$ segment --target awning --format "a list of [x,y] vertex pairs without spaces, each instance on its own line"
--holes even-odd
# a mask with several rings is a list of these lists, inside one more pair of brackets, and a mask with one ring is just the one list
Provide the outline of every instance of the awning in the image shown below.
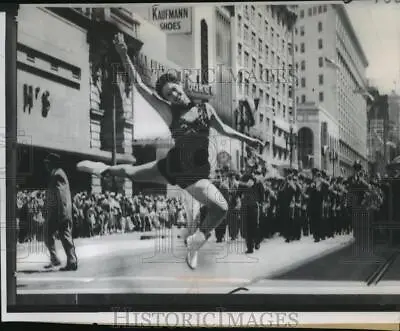
[[163,120],[156,110],[148,103],[138,91],[133,84],[134,102],[134,127],[133,140],[143,140],[154,139],[158,138],[167,139],[171,137],[170,131],[167,125]]

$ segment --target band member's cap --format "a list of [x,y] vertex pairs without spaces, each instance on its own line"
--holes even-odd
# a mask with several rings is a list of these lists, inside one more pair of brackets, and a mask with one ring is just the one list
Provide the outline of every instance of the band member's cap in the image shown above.
[[44,162],[56,163],[60,161],[60,156],[57,154],[53,153],[49,153],[44,160]]
[[312,170],[312,174],[316,174],[320,172],[319,171],[317,168],[312,168],[311,172]]

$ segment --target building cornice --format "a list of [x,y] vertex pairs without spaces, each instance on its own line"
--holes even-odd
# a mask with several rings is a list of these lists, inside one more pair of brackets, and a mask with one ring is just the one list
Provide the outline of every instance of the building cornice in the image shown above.
[[351,38],[354,42],[356,49],[358,52],[365,67],[368,67],[369,63],[365,53],[358,38],[349,16],[343,4],[333,4],[332,6],[335,8],[342,19],[343,22],[348,31]]

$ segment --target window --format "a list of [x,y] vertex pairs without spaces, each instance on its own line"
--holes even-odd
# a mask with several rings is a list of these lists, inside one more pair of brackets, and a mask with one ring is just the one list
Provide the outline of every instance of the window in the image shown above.
[[296,43],[295,47],[295,51],[297,54],[298,50],[298,45]]
[[306,101],[306,97],[307,96],[303,95],[301,97],[301,103],[305,103]]
[[300,35],[303,36],[305,35],[305,30],[304,26],[301,26],[300,29]]
[[270,97],[268,93],[265,94],[266,101],[266,105],[269,105],[270,101]]
[[256,48],[256,36],[254,32],[252,32],[251,43],[253,49]]
[[302,43],[300,45],[300,52],[303,53],[305,52],[305,45],[306,44]]
[[222,55],[222,37],[219,31],[218,33],[217,31],[216,36],[216,53],[217,57],[221,57]]
[[272,106],[275,107],[275,98],[272,98]]
[[318,22],[318,32],[322,32],[323,28],[322,26],[322,22]]
[[244,25],[244,37],[245,43],[248,43],[249,41],[249,27],[246,25]]
[[322,6],[318,6],[318,13],[321,14],[322,12]]
[[316,15],[317,13],[317,7],[313,7],[313,15]]
[[286,107],[284,104],[283,109],[283,118],[287,117],[286,116]]
[[262,27],[262,16],[259,12],[258,17],[258,30],[261,31]]
[[266,44],[265,47],[266,60],[268,60],[269,54],[269,48]]
[[311,16],[312,16],[312,8],[309,8],[308,11],[308,15]]
[[251,6],[251,18],[254,23],[255,21],[255,7],[253,6]]
[[327,5],[323,5],[323,12],[327,12]]
[[304,77],[302,78],[301,79],[301,87],[304,88],[306,87],[306,81]]
[[245,60],[244,58],[245,63],[244,63],[246,67],[249,67],[249,53],[245,51]]
[[318,39],[318,48],[321,49],[323,48],[323,43],[322,39]]
[[263,65],[261,64],[259,64],[259,75],[261,82],[263,79]]
[[207,84],[208,82],[208,72],[209,74],[208,65],[208,26],[205,20],[203,18],[200,23],[201,27],[201,51],[200,49],[201,55],[201,67],[202,75],[201,80],[202,84]]
[[265,21],[265,36],[267,39],[268,35],[268,23],[269,22]]
[[300,18],[304,18],[304,10],[300,10]]
[[33,62],[35,62],[35,58],[34,55],[33,55],[29,53],[27,53],[27,61],[35,63]]
[[323,67],[323,58],[321,57],[319,57],[319,67]]
[[301,70],[304,71],[305,69],[305,60],[302,60],[301,63]]
[[257,89],[255,84],[253,84],[252,89],[252,97],[255,98],[256,97]]
[[241,62],[242,54],[242,46],[239,42],[238,47],[238,58],[239,62]]
[[252,69],[255,74],[256,71],[256,59],[254,58],[252,58]]
[[78,68],[78,70],[73,70],[72,75],[73,78],[76,79],[81,79],[81,72]]
[[245,6],[245,17],[248,21],[249,17],[249,8],[248,7],[250,6],[246,5]]
[[292,98],[292,86],[289,86],[288,91],[288,97],[291,98]]
[[319,85],[323,85],[323,80],[324,82],[323,78],[323,74],[320,74],[319,77]]
[[262,39],[259,39],[258,43],[259,41],[259,52],[261,56],[263,50],[263,46]]
[[249,82],[246,78],[245,83],[245,92],[246,96],[249,96]]
[[264,115],[262,114],[260,114],[260,123],[264,122],[263,121]]
[[320,92],[319,95],[319,101],[322,102],[324,101],[324,96],[323,92]]
[[275,29],[271,28],[271,37],[273,40],[274,36],[274,30]]

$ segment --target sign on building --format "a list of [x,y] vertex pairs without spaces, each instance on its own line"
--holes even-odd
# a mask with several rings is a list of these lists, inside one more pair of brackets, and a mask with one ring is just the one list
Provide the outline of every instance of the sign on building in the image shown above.
[[149,20],[154,24],[160,27],[160,29],[169,34],[184,34],[192,32],[192,8],[184,6],[176,7],[168,7],[157,5],[153,5],[150,9],[150,14]]

